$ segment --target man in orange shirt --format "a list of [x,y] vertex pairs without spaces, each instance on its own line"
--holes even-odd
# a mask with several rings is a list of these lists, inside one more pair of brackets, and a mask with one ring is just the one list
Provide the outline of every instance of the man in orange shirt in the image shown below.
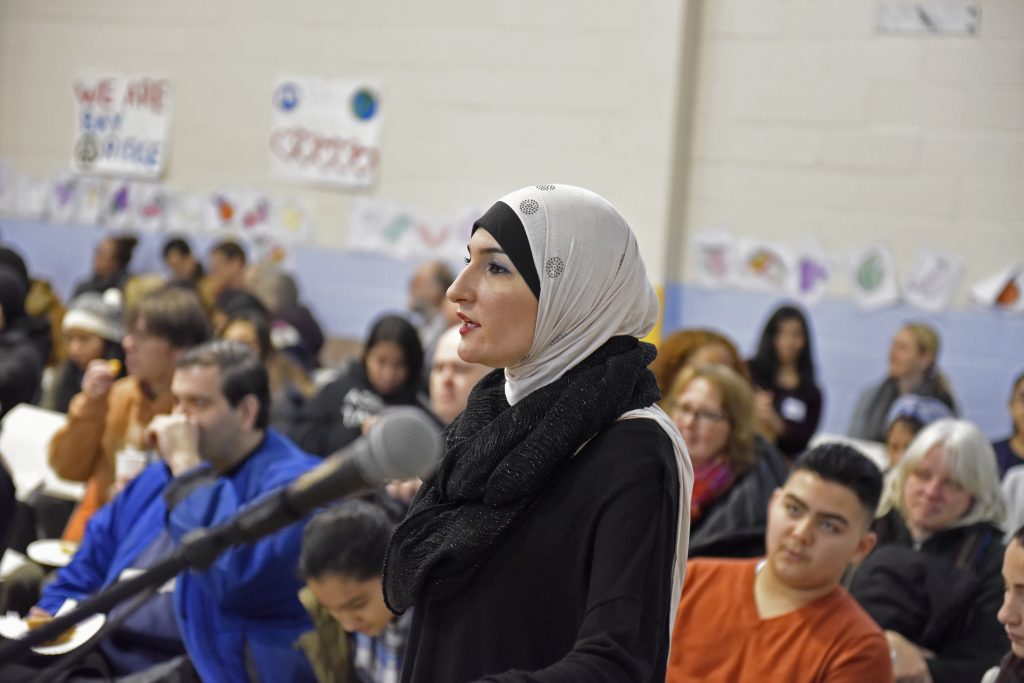
[[170,413],[173,406],[170,386],[177,359],[188,350],[209,338],[209,325],[195,293],[181,288],[166,288],[147,295],[127,313],[123,341],[127,377],[116,379],[118,371],[103,360],[92,361],[87,368],[82,383],[82,391],[72,399],[68,412],[68,422],[54,436],[50,444],[49,461],[55,472],[65,479],[88,482],[83,499],[72,515],[64,532],[65,540],[81,541],[86,523],[95,511],[109,500],[114,483],[117,454],[126,450],[144,451],[144,429],[155,415]]
[[770,502],[766,540],[767,556],[763,559],[737,560],[692,559],[688,564],[685,584],[673,633],[666,681],[673,683],[690,682],[779,681],[817,683],[887,683],[893,680],[889,649],[882,631],[839,584],[847,566],[861,562],[877,542],[871,526],[882,488],[882,476],[875,465],[852,447],[825,443],[800,456],[784,486],[775,491]]

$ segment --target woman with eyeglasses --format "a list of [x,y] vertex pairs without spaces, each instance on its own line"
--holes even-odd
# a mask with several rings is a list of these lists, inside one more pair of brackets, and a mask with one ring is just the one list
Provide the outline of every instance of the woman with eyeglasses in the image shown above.
[[885,632],[890,645],[896,682],[925,681],[936,683],[977,682],[988,668],[998,664],[1005,651],[1004,629],[997,620],[1005,586],[1000,575],[1003,556],[1001,525],[1004,515],[995,456],[987,437],[975,424],[964,420],[945,418],[933,422],[918,433],[894,471],[887,478],[874,528],[879,540],[871,554],[856,568],[849,586],[851,593]]
[[748,557],[764,554],[764,537],[769,499],[773,491],[784,483],[787,472],[785,461],[775,447],[757,435],[752,392],[749,384],[737,373],[726,366],[714,364],[682,369],[666,399],[670,414],[683,436],[694,466],[694,487],[691,502],[690,556],[702,555]]

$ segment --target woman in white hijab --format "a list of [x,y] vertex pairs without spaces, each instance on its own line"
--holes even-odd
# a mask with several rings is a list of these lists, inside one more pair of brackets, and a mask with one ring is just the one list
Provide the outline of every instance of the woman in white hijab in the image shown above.
[[496,368],[474,388],[465,411],[446,429],[446,454],[436,474],[424,484],[389,546],[384,571],[385,600],[395,613],[416,606],[403,672],[403,682],[457,683],[470,680],[663,681],[671,628],[682,585],[693,471],[677,428],[654,403],[659,397],[654,377],[647,367],[656,354],[654,347],[639,341],[656,323],[657,303],[631,230],[611,204],[590,191],[566,185],[540,185],[515,191],[494,204],[475,224],[465,268],[448,291],[462,321],[459,356]]

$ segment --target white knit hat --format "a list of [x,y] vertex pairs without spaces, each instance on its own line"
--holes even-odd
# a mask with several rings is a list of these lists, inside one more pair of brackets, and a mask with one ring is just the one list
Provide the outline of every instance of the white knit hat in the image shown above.
[[62,329],[66,332],[72,329],[82,330],[93,333],[109,341],[120,342],[124,334],[122,322],[122,299],[120,291],[112,288],[105,291],[102,295],[92,292],[81,294],[71,302],[62,322]]

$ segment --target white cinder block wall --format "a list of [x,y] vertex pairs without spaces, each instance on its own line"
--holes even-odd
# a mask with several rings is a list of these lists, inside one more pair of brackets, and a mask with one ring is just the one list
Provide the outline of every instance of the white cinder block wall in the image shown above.
[[[983,0],[980,36],[879,35],[874,26],[879,0],[604,0],[545,2],[538,0],[404,2],[183,0],[165,4],[124,0],[0,0],[0,157],[41,176],[67,166],[71,148],[72,78],[80,69],[161,73],[171,78],[175,95],[168,183],[184,191],[240,187],[305,198],[314,208],[317,244],[342,247],[352,194],[278,184],[268,180],[266,147],[271,81],[279,73],[378,79],[385,85],[382,176],[372,195],[442,213],[489,202],[510,189],[534,182],[572,182],[594,188],[616,203],[637,231],[654,281],[668,284],[688,279],[685,234],[711,227],[727,227],[742,235],[794,242],[811,235],[839,253],[879,240],[889,243],[905,273],[923,243],[964,255],[968,270],[957,301],[962,304],[968,284],[1024,256],[1024,0]],[[700,25],[686,31],[687,8],[699,10]],[[688,38],[697,64],[680,64]],[[693,98],[693,119],[676,104]]]
[[662,281],[673,146],[682,3],[659,0],[490,1],[444,0],[429,2],[318,0],[285,3],[278,0],[177,0],[169,4],[123,0],[0,0],[0,157],[10,159],[17,169],[45,176],[68,165],[71,151],[72,79],[80,69],[167,75],[172,82],[174,105],[168,183],[181,190],[211,190],[226,186],[259,189],[271,194],[302,197],[314,206],[317,243],[343,247],[351,194],[277,184],[269,180],[267,150],[272,78],[283,73],[378,80],[384,85],[382,176],[372,195],[437,212],[452,212],[474,203],[485,207],[503,194],[526,184],[561,181],[587,186],[605,195],[626,215],[637,232],[654,281]]
[[[803,237],[814,236],[827,248],[843,253],[879,240],[891,247],[904,277],[923,244],[962,254],[968,267],[955,303],[965,303],[968,285],[1024,257],[1024,2],[1020,0],[981,0],[981,34],[972,37],[879,34],[875,27],[879,0],[713,0],[702,3],[689,191],[684,223],[688,232],[721,226],[742,235],[798,244]],[[679,247],[676,274],[689,275],[684,242]]]

